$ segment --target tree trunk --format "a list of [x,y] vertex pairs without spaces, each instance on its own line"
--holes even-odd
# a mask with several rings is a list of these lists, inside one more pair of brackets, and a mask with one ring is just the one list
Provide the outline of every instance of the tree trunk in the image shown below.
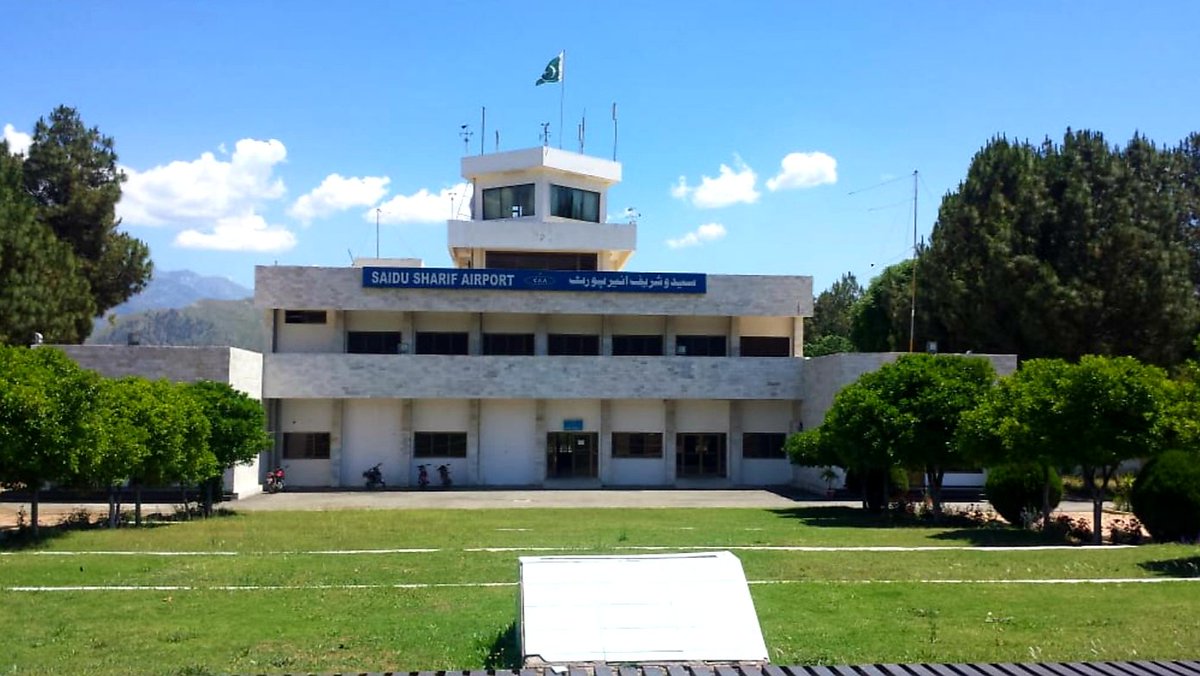
[[1102,518],[1103,486],[1097,484],[1096,479],[1096,468],[1092,467],[1084,467],[1083,470],[1084,477],[1089,486],[1093,505],[1093,532],[1092,543],[1096,545],[1102,544]]
[[204,499],[203,514],[206,519],[212,516],[213,508],[213,489],[214,479],[209,479],[204,484]]
[[1042,513],[1043,533],[1048,533],[1050,528],[1050,510],[1051,512],[1050,502],[1051,468],[1049,464],[1043,464],[1043,469],[1044,473],[1043,478]]
[[935,520],[940,521],[943,515],[942,486],[944,479],[944,471],[942,471],[936,466],[928,466],[926,469],[926,479],[929,489],[929,494],[932,501],[933,514]]
[[189,510],[190,504],[187,498],[185,485],[180,484],[180,490],[181,500],[183,507],[184,520],[190,521],[191,519],[190,508]]
[[31,502],[31,522],[32,534],[35,539],[39,536],[39,510],[40,486],[35,486],[32,491]]
[[117,524],[116,493],[116,487],[110,484],[108,487],[108,516],[107,521],[109,529],[116,528]]
[[140,482],[135,485],[135,526],[141,527],[142,523],[142,517],[141,513],[142,509],[142,486]]

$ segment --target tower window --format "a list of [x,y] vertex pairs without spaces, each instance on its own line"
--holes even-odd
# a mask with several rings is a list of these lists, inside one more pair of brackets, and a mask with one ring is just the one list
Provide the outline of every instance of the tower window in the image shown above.
[[596,192],[555,185],[551,185],[551,211],[553,216],[593,222],[599,222],[599,212],[600,194]]
[[524,184],[520,185],[486,189],[482,191],[483,201],[483,220],[516,218],[535,215],[534,184]]

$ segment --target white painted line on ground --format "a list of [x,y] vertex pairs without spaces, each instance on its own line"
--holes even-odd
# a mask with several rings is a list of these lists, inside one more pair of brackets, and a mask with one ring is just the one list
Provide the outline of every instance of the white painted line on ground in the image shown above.
[[494,530],[501,532],[527,532],[533,530],[529,528],[497,528]]
[[[219,585],[205,586],[183,585],[80,585],[58,586],[11,586],[2,589],[9,592],[76,592],[199,591],[285,591],[330,590],[416,589],[473,588],[497,588],[518,586],[518,582],[479,582],[475,583],[406,583],[384,584],[326,584],[304,585]],[[931,579],[909,580],[835,580],[813,579],[791,580],[750,580],[747,584],[756,585],[819,584],[886,584],[1021,585],[1142,584],[1184,582],[1200,582],[1200,577],[1181,578],[1175,577],[1154,577],[1148,578],[1045,579]]]
[[[1136,545],[1099,545],[987,546],[964,547],[944,546],[816,546],[794,545],[652,546],[624,545],[611,547],[615,550],[636,551],[704,551],[715,550],[831,553],[842,552],[1009,552],[1072,551],[1109,551],[1132,548]],[[85,556],[89,555],[174,557],[179,556],[267,556],[290,555],[358,555],[434,553],[446,551],[459,551],[436,548],[394,548],[390,549],[304,550],[282,551],[178,551],[96,550],[92,551],[72,550],[0,551],[0,556]],[[575,552],[604,550],[600,547],[582,546],[575,547],[501,546],[465,548],[460,551],[474,553],[535,552]]]

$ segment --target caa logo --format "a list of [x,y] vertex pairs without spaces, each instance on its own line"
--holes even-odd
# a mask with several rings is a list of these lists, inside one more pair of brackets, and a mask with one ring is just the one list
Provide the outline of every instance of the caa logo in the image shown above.
[[555,286],[555,281],[553,277],[544,273],[539,273],[528,277],[525,280],[529,286],[542,288]]

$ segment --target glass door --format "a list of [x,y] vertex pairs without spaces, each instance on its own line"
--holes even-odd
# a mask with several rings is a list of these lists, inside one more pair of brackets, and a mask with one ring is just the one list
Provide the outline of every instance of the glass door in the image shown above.
[[726,476],[726,435],[722,433],[681,433],[676,435],[676,471],[677,477],[688,478],[722,478]]
[[547,478],[555,479],[576,478],[595,478],[598,474],[598,432],[549,432],[547,436]]

